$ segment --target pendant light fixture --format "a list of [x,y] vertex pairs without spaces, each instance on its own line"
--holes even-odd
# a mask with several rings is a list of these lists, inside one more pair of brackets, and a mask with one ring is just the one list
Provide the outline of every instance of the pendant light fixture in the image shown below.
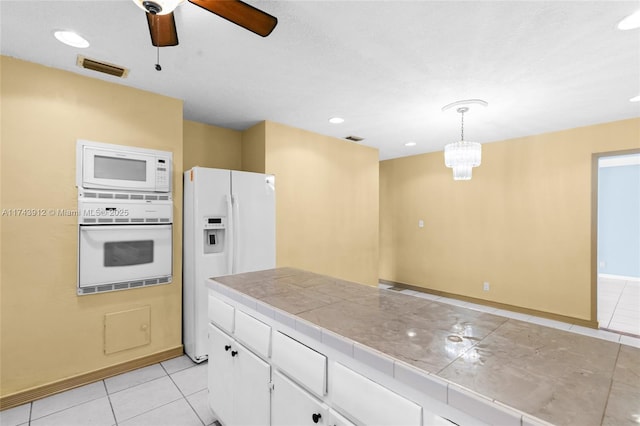
[[487,102],[477,99],[471,99],[473,100],[457,101],[442,108],[443,112],[456,106],[456,111],[461,114],[461,138],[459,142],[450,143],[445,146],[444,152],[445,166],[453,169],[453,180],[470,180],[472,177],[472,167],[478,167],[481,163],[481,145],[476,142],[464,141],[464,114],[468,112],[472,104],[486,106]]

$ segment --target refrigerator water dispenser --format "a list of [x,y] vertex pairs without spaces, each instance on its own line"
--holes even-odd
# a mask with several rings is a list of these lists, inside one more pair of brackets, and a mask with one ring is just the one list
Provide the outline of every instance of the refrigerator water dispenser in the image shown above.
[[225,218],[221,217],[209,217],[205,218],[204,241],[204,254],[213,253],[219,253],[224,251],[225,247]]

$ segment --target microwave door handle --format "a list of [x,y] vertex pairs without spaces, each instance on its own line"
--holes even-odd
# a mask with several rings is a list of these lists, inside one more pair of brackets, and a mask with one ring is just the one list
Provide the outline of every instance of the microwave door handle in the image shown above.
[[231,195],[226,195],[227,213],[227,241],[228,241],[226,253],[227,255],[227,274],[232,274],[233,262],[233,236],[234,230],[233,215],[232,202]]

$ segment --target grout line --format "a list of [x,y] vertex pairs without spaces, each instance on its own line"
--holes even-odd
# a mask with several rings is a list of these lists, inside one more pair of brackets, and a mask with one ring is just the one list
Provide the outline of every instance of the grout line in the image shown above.
[[617,367],[620,354],[622,347],[623,346],[619,345],[617,354],[616,355],[616,359],[614,365],[614,370],[611,377],[605,405],[603,411],[600,424],[604,424],[604,421],[610,399],[610,397],[614,381],[615,371],[616,367]]
[[113,418],[115,423],[113,424],[116,426],[118,425],[118,421],[116,416],[115,413],[112,402],[110,398],[110,394],[107,387],[106,388],[106,384],[105,380],[102,380],[109,403],[112,412]]
[[[190,402],[187,397],[184,397],[184,398],[186,402],[192,410],[203,425],[203,426],[207,426],[204,422],[203,420],[195,409]],[[208,400],[207,402],[207,407],[208,405]]]
[[[171,374],[167,374],[169,378],[182,396],[182,398],[192,410],[201,423],[205,426],[203,421],[200,417],[196,410],[194,408],[190,403],[186,396],[174,380]],[[190,368],[195,368],[195,366],[193,366],[179,371],[183,371],[186,370]]]

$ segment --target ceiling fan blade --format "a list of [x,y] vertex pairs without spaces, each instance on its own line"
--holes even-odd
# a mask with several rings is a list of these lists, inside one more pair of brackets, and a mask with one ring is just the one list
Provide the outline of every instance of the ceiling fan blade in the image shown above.
[[146,15],[150,34],[153,46],[165,47],[168,46],[174,46],[178,45],[178,39],[175,21],[173,12],[165,15],[154,15],[146,12]]
[[278,22],[277,18],[250,5],[239,0],[190,0],[188,1],[207,10],[238,25],[263,37],[268,36],[273,30]]

